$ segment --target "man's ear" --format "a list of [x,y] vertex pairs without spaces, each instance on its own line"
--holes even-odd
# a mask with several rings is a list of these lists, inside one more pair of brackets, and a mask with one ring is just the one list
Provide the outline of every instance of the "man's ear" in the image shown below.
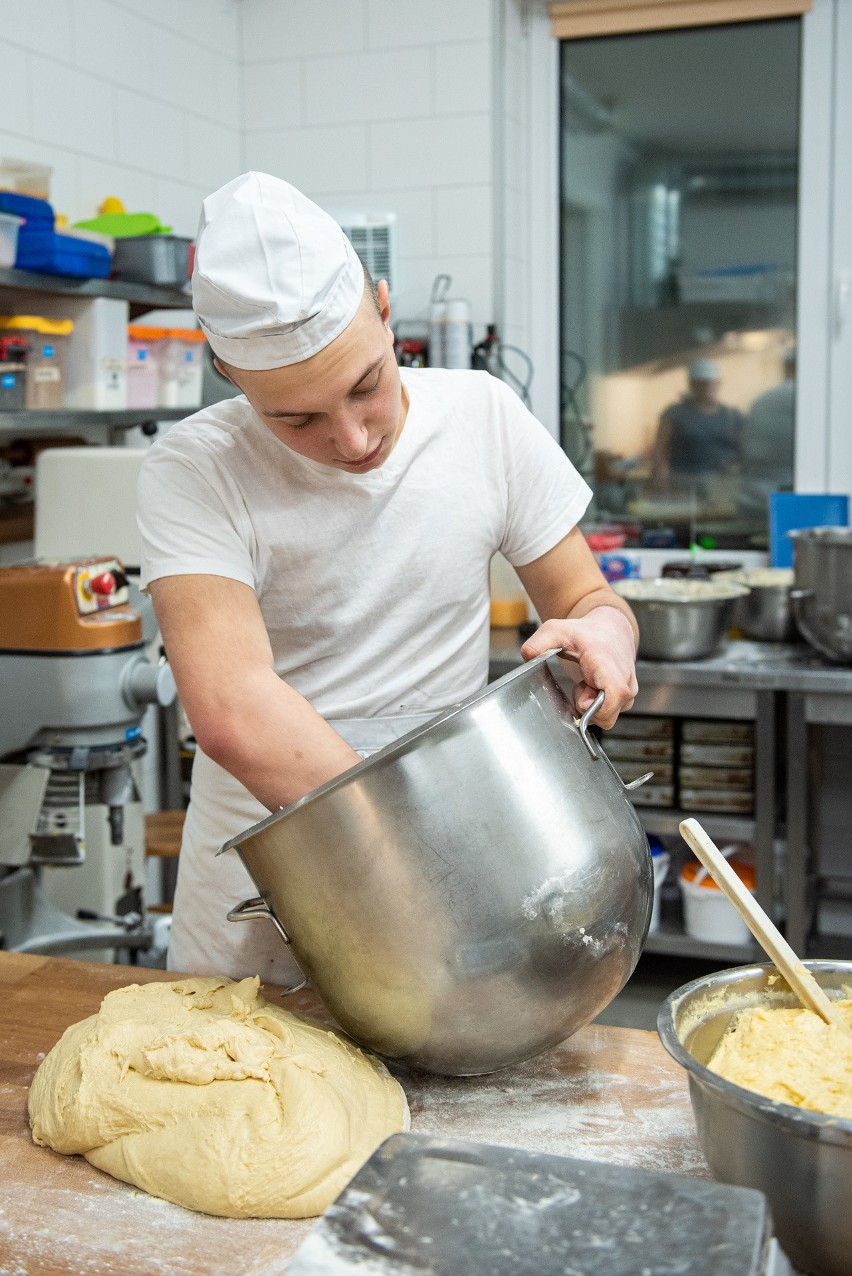
[[219,374],[233,384],[235,384],[226,369],[219,360],[217,356],[214,355],[213,360],[213,366]]
[[389,299],[389,289],[387,280],[381,278],[376,285],[376,299],[382,321],[393,341],[393,333],[390,327],[390,323],[391,309]]

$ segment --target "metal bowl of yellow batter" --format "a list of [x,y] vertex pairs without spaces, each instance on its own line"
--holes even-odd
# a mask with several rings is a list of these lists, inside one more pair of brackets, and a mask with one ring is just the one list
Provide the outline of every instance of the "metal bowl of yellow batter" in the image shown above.
[[[779,1241],[796,1267],[813,1276],[848,1276],[852,1268],[852,1119],[830,1116],[770,1099],[724,1079],[705,1066],[736,1013],[751,1007],[795,1008],[801,1004],[774,967],[769,964],[735,968],[712,974],[677,989],[664,1003],[658,1015],[658,1032],[666,1049],[688,1072],[691,1099],[700,1143],[714,1176],[722,1182],[761,1189],[769,1200]],[[804,963],[832,999],[848,998],[852,992],[852,961],[808,961]]]

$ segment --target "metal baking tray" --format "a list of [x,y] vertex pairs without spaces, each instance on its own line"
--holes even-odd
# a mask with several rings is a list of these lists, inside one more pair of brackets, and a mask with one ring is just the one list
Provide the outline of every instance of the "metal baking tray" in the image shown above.
[[694,766],[681,765],[679,772],[680,785],[697,789],[714,788],[753,789],[754,773],[751,768]]
[[649,807],[672,807],[674,803],[674,784],[655,785],[651,782],[629,793],[634,805]]
[[613,761],[617,760],[653,762],[658,761],[671,761],[673,757],[673,742],[669,740],[656,740],[611,738],[608,732],[600,737],[606,753]]
[[[752,791],[713,789],[680,788],[680,804],[685,810],[689,808],[720,813],[751,814],[754,808],[754,797]],[[643,792],[641,788],[630,795],[635,798],[635,792]]]
[[754,734],[754,725],[750,722],[740,722],[724,720],[706,720],[684,719],[681,725],[681,738],[683,742],[698,743],[753,742]]
[[777,1245],[768,1204],[762,1193],[698,1178],[623,1165],[600,1163],[510,1148],[405,1134],[386,1140],[308,1234],[287,1269],[289,1276],[564,1276],[627,1276],[641,1272],[708,1276],[791,1276],[790,1265]]
[[672,718],[627,714],[622,714],[614,725],[606,734],[606,739],[621,737],[636,738],[646,740],[655,739],[672,739],[674,731],[674,726]]
[[709,767],[730,767],[753,768],[754,746],[749,744],[711,744],[681,743],[680,758],[681,765],[693,765]]

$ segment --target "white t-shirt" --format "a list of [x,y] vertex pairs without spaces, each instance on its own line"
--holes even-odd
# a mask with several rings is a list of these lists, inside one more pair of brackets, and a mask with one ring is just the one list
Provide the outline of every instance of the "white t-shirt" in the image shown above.
[[[436,713],[481,689],[487,678],[490,609],[489,561],[499,549],[515,567],[530,563],[556,545],[576,524],[590,501],[590,490],[551,436],[504,383],[484,372],[402,369],[401,375],[409,397],[409,412],[396,446],[382,468],[360,476],[297,455],[271,433],[242,396],[209,407],[177,426],[152,448],[143,465],[139,485],[139,525],[143,543],[142,586],[164,575],[214,574],[239,580],[255,590],[271,644],[276,672],[329,720]],[[260,923],[229,924],[226,910],[256,892],[234,853],[212,858],[222,843],[269,813],[234,779],[200,752],[196,755],[176,900],[170,965],[175,968],[286,981],[293,968],[275,932],[262,936]]]

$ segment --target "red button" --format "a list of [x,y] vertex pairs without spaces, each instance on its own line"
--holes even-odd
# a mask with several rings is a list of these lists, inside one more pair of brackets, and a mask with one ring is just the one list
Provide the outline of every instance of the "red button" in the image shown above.
[[91,578],[88,585],[94,594],[102,596],[107,596],[116,592],[116,580],[112,573],[107,571]]

